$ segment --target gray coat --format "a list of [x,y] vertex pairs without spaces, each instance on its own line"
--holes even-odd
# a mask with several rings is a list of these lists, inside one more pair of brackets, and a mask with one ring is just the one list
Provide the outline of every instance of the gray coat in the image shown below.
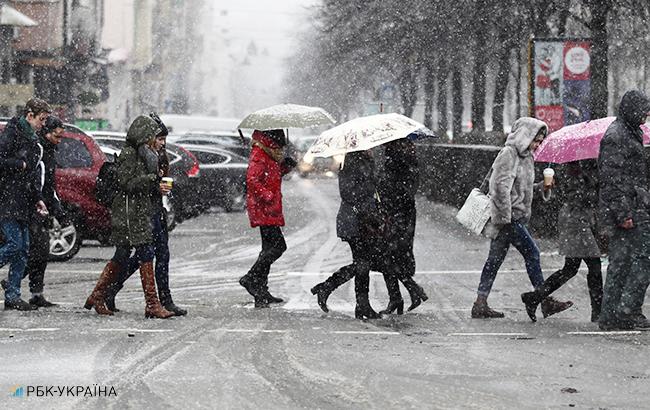
[[541,129],[548,129],[543,121],[528,117],[518,119],[513,125],[512,130],[508,136],[504,147],[499,153],[493,164],[489,184],[489,192],[491,204],[491,222],[496,225],[504,225],[516,221],[528,222],[530,220],[533,195],[533,191],[535,187],[541,191],[541,184],[534,185],[535,170],[532,154],[528,148]]
[[597,214],[598,192],[597,181],[587,173],[582,172],[567,177],[562,184],[566,197],[558,216],[559,244],[559,253],[570,258],[599,258],[601,253],[595,235],[597,231]]
[[374,172],[374,160],[364,152],[353,152],[347,154],[339,174],[339,190],[341,198],[341,203],[337,218],[337,236],[345,240],[358,237],[364,234],[364,224],[367,224],[369,219],[377,216],[376,191]]

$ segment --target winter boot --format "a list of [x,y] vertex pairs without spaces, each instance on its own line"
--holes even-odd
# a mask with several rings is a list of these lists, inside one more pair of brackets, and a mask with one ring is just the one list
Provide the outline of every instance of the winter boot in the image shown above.
[[175,316],[183,316],[187,315],[187,310],[181,308],[175,305],[172,299],[171,294],[169,290],[160,290],[159,295],[160,301],[163,307],[167,310],[174,313]]
[[594,292],[590,291],[591,307],[591,322],[598,322],[601,311],[602,305],[602,299],[603,295],[601,288],[600,292]]
[[97,313],[101,315],[113,315],[113,312],[106,306],[105,297],[108,287],[117,280],[121,267],[116,263],[110,260],[106,265],[93,291],[85,303],[84,308],[89,309],[94,308]]
[[254,297],[257,297],[259,290],[251,273],[252,272],[250,272],[240,278],[239,280],[239,284],[246,289],[249,294]]
[[320,308],[325,312],[329,312],[327,305],[328,298],[333,291],[353,277],[354,277],[354,270],[351,265],[347,265],[335,272],[325,281],[311,288],[311,293],[317,296],[317,302]]
[[105,303],[108,308],[109,309],[114,312],[119,312],[120,310],[116,308],[115,302],[115,298],[117,294],[123,288],[123,284],[118,280],[109,286],[106,292],[105,299]]
[[150,260],[149,262],[140,263],[140,275],[146,304],[145,309],[145,318],[168,318],[174,316],[174,313],[167,310],[162,306],[157,296],[153,264]]
[[541,307],[542,313],[544,318],[548,318],[547,317],[563,311],[573,306],[573,302],[569,301],[565,302],[560,302],[549,296],[541,302]]
[[475,301],[471,310],[471,317],[475,319],[500,318],[505,317],[504,313],[493,310],[488,306],[487,301],[487,297],[479,296],[476,301]]
[[30,304],[37,307],[46,307],[44,308],[57,306],[57,304],[51,302],[46,299],[43,295],[44,294],[33,294],[33,295],[29,300],[29,304]]
[[270,269],[269,265],[264,271],[261,280],[258,293],[261,298],[266,300],[267,304],[278,303],[282,303],[285,301],[281,298],[276,297],[271,294],[268,289],[268,277]]
[[380,314],[391,314],[396,310],[398,315],[403,314],[404,305],[404,301],[401,295],[399,287],[399,282],[396,276],[392,274],[383,273],[384,278],[389,296],[389,302],[385,310],[381,311]]
[[411,311],[416,308],[424,301],[428,300],[428,297],[422,287],[414,281],[412,277],[408,276],[404,276],[399,278],[402,282],[406,288],[409,293],[411,301],[411,304],[407,310],[407,311]]
[[356,298],[355,315],[356,319],[380,319],[382,315],[374,311],[369,302],[369,270],[361,269],[356,271],[355,280],[355,294]]
[[526,311],[532,322],[536,322],[536,311],[539,305],[545,297],[541,294],[543,293],[539,289],[532,292],[528,292],[521,294],[521,300],[525,305]]

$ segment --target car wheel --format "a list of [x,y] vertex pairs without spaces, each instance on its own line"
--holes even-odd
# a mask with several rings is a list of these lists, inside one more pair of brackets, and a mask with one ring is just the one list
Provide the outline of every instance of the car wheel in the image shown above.
[[75,221],[65,226],[61,226],[55,218],[53,226],[49,231],[50,241],[50,248],[49,259],[53,261],[65,261],[70,259],[77,254],[81,246],[82,240],[79,228],[79,223]]

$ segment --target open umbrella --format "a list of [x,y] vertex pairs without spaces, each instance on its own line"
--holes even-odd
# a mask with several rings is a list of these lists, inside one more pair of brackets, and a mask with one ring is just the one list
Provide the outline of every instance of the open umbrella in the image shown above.
[[333,117],[323,109],[319,107],[314,107],[292,104],[281,104],[269,107],[253,112],[244,118],[237,128],[264,130],[291,128],[302,128],[323,125],[331,125],[336,123]]
[[344,123],[322,133],[309,149],[308,154],[318,157],[328,157],[356,151],[364,151],[391,141],[408,137],[412,134],[419,135],[433,135],[432,131],[428,130],[424,125],[405,116],[393,112],[388,114],[380,114],[357,118]]
[[[561,164],[581,160],[598,158],[601,141],[608,127],[617,118],[613,117],[607,117],[605,118],[588,121],[564,127],[548,135],[534,154],[535,161]],[[643,138],[644,144],[650,143],[650,129],[644,125],[640,125],[643,132]]]

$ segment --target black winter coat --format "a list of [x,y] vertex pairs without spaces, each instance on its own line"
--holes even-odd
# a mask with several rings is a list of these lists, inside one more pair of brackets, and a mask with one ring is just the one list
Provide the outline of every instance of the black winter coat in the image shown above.
[[341,204],[337,216],[337,236],[345,240],[362,236],[366,231],[367,225],[378,220],[376,198],[376,187],[374,173],[374,159],[364,152],[354,152],[346,154],[342,168],[339,173],[339,190],[341,198]]
[[[38,143],[38,139],[31,127],[24,117],[14,117],[7,124],[0,137],[0,219],[13,219],[26,222],[30,220],[33,215],[36,202],[41,199],[38,183],[40,177],[37,173],[37,166],[41,157],[42,149]],[[23,170],[23,163],[27,165]]]
[[628,91],[622,98],[617,118],[608,128],[600,144],[600,151],[598,160],[600,189],[599,204],[602,225],[609,230],[620,225],[628,218],[632,218],[635,224],[650,222],[650,193],[648,189],[648,178],[642,138],[642,131],[640,127],[650,109],[650,102],[645,95],[637,91]]
[[[384,173],[378,188],[382,207],[390,217],[410,214],[415,208],[415,198],[419,185],[419,168],[417,156],[413,147],[409,150],[403,150],[398,147],[387,146],[385,151],[386,159],[384,167]],[[406,144],[399,140],[400,144]]]

